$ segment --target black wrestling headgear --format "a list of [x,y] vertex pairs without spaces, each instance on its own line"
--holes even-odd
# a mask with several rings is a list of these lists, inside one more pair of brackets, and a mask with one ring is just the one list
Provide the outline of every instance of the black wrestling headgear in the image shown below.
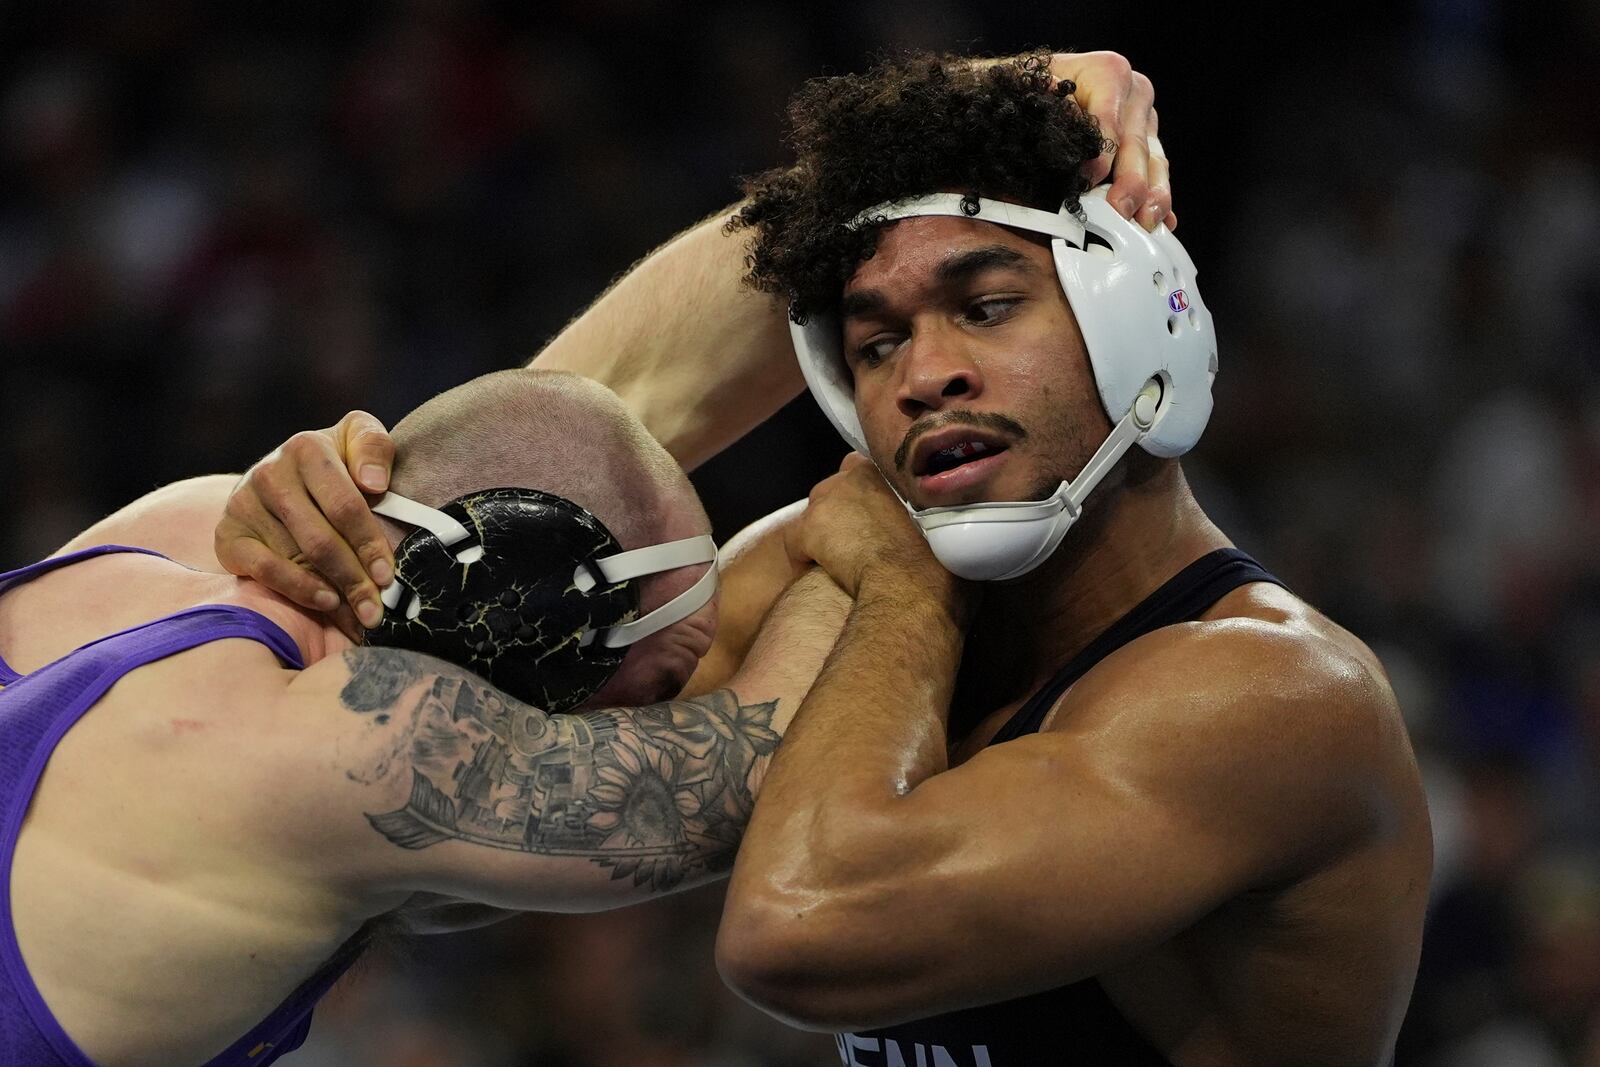
[[[404,648],[437,656],[474,671],[517,698],[553,712],[572,708],[596,692],[620,667],[628,645],[690,615],[709,600],[716,587],[716,546],[708,535],[624,552],[609,530],[584,508],[559,496],[531,489],[497,488],[465,495],[436,510],[390,492],[373,507],[374,512],[418,527],[396,547],[396,580],[382,592],[386,615],[365,637],[368,645]],[[707,561],[714,564],[693,587],[643,618],[638,618],[639,594],[634,578]]]

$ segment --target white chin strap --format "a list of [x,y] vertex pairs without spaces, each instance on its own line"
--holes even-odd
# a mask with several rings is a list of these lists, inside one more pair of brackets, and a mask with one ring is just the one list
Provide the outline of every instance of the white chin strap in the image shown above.
[[[690,616],[706,604],[716,592],[718,577],[718,549],[711,535],[702,535],[595,558],[576,568],[572,582],[584,594],[598,584],[589,568],[597,569],[608,584],[698,564],[713,564],[691,587],[658,608],[637,619],[599,630],[584,630],[578,644],[586,647],[597,640],[604,648],[626,647]],[[450,515],[390,491],[370,508],[376,514],[431,531],[447,549],[471,538],[470,532]],[[387,610],[398,610],[404,587],[397,581],[382,589],[380,597]],[[455,555],[458,562],[471,563],[483,558],[483,546],[473,543]],[[415,618],[420,612],[421,602],[413,596],[406,617]]]
[[1074,480],[1061,482],[1056,491],[1044,500],[1024,502],[995,502],[947,506],[918,510],[906,505],[940,563],[961,578],[982,582],[1022,577],[1044,563],[1082,513],[1082,502],[1122,457],[1153,425],[1163,389],[1159,380],[1151,380],[1140,393],[1133,404]]

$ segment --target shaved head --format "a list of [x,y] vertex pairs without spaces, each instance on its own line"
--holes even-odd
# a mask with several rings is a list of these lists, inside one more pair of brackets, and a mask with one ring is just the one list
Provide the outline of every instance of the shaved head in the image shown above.
[[[565,498],[592,513],[626,550],[710,533],[710,522],[686,474],[609,388],[570,373],[523,369],[491,373],[436,396],[402,419],[391,433],[397,450],[391,483],[394,492],[436,508],[466,494],[499,487],[533,488]],[[693,615],[631,646],[621,668],[583,707],[636,706],[667,698],[679,692],[710,644],[716,627],[716,597]],[[642,578],[639,610],[648,613],[689,588],[705,571],[707,565],[691,565]],[[408,531],[382,519],[392,543],[398,544]]]
[[392,432],[397,452],[392,484],[394,491],[435,507],[468,493],[503,486],[537,489],[570,499],[596,516],[626,550],[709,531],[709,522],[685,473],[611,390],[587,378],[562,372],[513,370],[488,374],[432,398],[402,419]]

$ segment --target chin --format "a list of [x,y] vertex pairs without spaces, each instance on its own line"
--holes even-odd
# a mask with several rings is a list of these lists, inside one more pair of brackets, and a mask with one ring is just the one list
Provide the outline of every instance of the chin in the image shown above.
[[575,707],[575,711],[641,707],[665,702],[674,698],[682,691],[713,644],[718,622],[718,598],[714,595],[709,603],[687,618],[645,638],[631,647],[615,674],[592,696]]

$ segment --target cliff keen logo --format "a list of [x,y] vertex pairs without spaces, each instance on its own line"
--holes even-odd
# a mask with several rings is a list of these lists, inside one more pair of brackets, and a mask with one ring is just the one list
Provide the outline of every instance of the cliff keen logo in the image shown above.
[[1167,300],[1172,313],[1180,313],[1188,309],[1189,303],[1185,289],[1177,289],[1171,293]]
[[968,1050],[957,1049],[954,1054],[944,1046],[913,1043],[905,1050],[899,1042],[891,1038],[880,1039],[864,1037],[851,1033],[837,1033],[836,1044],[844,1067],[992,1067],[987,1045],[974,1045]]

